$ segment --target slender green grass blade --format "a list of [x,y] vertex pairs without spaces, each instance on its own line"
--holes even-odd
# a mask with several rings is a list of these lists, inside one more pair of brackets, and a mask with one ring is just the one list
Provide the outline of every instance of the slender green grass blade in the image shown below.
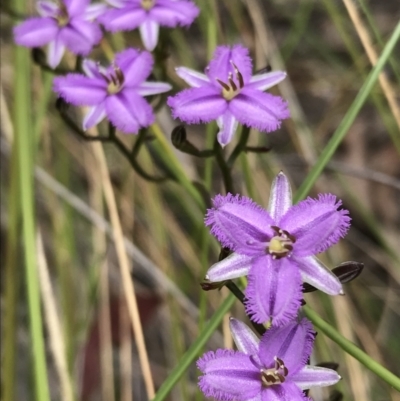
[[[35,226],[33,182],[33,167],[32,158],[34,141],[30,117],[31,113],[30,92],[30,75],[31,71],[29,54],[29,50],[18,46],[15,50],[15,95],[14,118],[15,135],[18,136],[16,142],[18,157],[19,181],[19,187],[23,227],[22,239],[24,244],[24,248],[27,294],[28,310],[29,315],[35,389],[36,401],[50,401],[47,375],[40,298],[36,261]],[[25,0],[16,0],[14,4],[15,10],[21,12],[25,11]]]
[[376,82],[380,73],[382,70],[400,37],[400,20],[395,28],[393,33],[386,45],[377,63],[370,73],[349,109],[317,161],[295,195],[294,201],[297,202],[305,197],[316,181],[340,144],[346,135],[348,131],[368,97]]

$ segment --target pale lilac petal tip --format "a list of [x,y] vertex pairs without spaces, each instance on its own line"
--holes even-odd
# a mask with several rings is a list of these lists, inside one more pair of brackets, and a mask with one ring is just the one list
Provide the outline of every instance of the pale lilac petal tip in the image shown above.
[[206,226],[211,226],[211,233],[226,247],[243,254],[251,256],[256,256],[265,253],[265,243],[273,234],[271,227],[273,221],[269,215],[265,210],[250,199],[244,196],[228,194],[227,196],[217,195],[213,200],[214,209],[208,209],[205,219]]
[[37,1],[36,6],[36,8],[39,14],[43,17],[53,17],[53,18],[57,16],[59,10],[59,6],[55,3],[48,1]]
[[149,19],[147,19],[139,26],[140,36],[141,34],[141,39],[145,48],[149,51],[153,51],[158,43],[159,29],[160,24],[156,22]]
[[289,210],[292,205],[292,194],[291,187],[289,181],[283,172],[280,172],[273,181],[270,194],[268,210],[271,216],[278,224],[281,217]]
[[206,75],[191,69],[184,67],[177,67],[175,70],[177,75],[192,87],[201,87],[201,86],[210,84],[209,78]]
[[337,210],[343,203],[331,194],[320,194],[317,199],[308,198],[300,202],[289,210],[282,219],[279,227],[286,230],[296,237],[296,245],[295,252],[296,256],[310,256],[322,252],[339,241],[339,239],[345,236],[350,226],[350,220],[349,213],[346,209]]
[[218,262],[211,266],[207,273],[205,278],[213,282],[218,282],[222,281],[236,278],[248,275],[252,264],[253,259],[249,256],[243,255],[237,253],[233,253],[221,261]]
[[137,88],[137,93],[142,96],[146,96],[155,95],[163,93],[170,91],[172,88],[171,84],[160,82],[142,82]]
[[256,89],[262,91],[264,91],[274,86],[283,80],[287,76],[286,72],[280,71],[274,71],[263,74],[259,74],[252,76],[250,81],[247,87],[252,89]]
[[58,35],[55,39],[50,42],[48,46],[47,59],[47,61],[49,65],[53,69],[57,67],[61,60],[65,52],[65,46]]
[[338,278],[323,264],[320,260],[313,256],[305,257],[298,257],[293,256],[292,258],[296,263],[300,270],[301,276],[303,281],[312,285],[322,291],[330,295],[339,295],[342,291],[342,285]]
[[230,327],[231,333],[238,350],[248,355],[257,355],[260,341],[251,329],[244,323],[237,319],[230,317]]
[[315,337],[315,332],[310,321],[304,318],[299,322],[293,321],[282,327],[273,327],[268,330],[262,338],[260,344],[259,356],[261,361],[265,364],[270,364],[276,356],[282,359],[289,372],[290,377],[300,371],[306,364],[311,353]]
[[101,122],[106,116],[105,107],[104,103],[94,106],[90,107],[89,110],[85,116],[83,122],[82,127],[83,125],[83,130],[85,131]]
[[231,141],[236,131],[238,126],[238,122],[234,116],[227,110],[222,116],[217,119],[217,123],[220,130],[217,135],[217,139],[221,146],[224,147]]
[[273,326],[280,326],[284,325],[295,318],[301,305],[302,293],[301,278],[297,266],[291,261],[287,259],[273,260],[267,256],[262,256],[254,261],[248,277],[248,285],[246,291],[246,312],[251,316],[251,320],[261,324],[271,320]]
[[96,19],[102,15],[108,10],[107,5],[99,3],[95,3],[97,4],[92,4],[87,7],[83,16],[85,20],[92,21]]
[[309,389],[312,387],[320,387],[329,386],[337,383],[341,378],[335,370],[314,366],[306,366],[291,377],[291,381],[292,380],[303,390]]

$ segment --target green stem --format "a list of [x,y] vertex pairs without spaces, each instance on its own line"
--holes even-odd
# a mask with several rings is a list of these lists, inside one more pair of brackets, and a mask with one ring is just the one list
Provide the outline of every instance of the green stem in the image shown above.
[[18,247],[20,212],[20,203],[15,201],[19,199],[18,190],[19,192],[18,169],[17,148],[14,143],[12,151],[11,162],[11,171],[9,192],[7,209],[9,217],[8,231],[6,251],[6,256],[5,273],[4,277],[5,281],[5,309],[4,332],[3,330],[4,371],[8,374],[4,374],[2,383],[3,387],[3,401],[15,401],[15,365],[16,345],[15,341],[16,337],[16,320],[19,284],[21,280],[17,270]]
[[214,314],[206,326],[195,341],[184,355],[182,359],[179,363],[173,370],[161,386],[152,401],[159,401],[164,400],[173,387],[178,381],[192,362],[202,348],[217,328],[224,316],[232,306],[236,298],[233,294],[228,295]]
[[314,311],[307,306],[303,306],[303,310],[308,319],[321,331],[328,337],[336,343],[346,352],[351,355],[361,363],[368,369],[373,372],[398,391],[400,391],[400,378],[396,376],[381,365],[355,345],[355,344],[344,337],[334,328],[324,320]]
[[235,193],[233,183],[231,172],[231,171],[227,163],[224,158],[222,146],[217,142],[219,141],[215,140],[214,145],[214,150],[216,161],[221,171],[224,184],[226,193],[230,193],[233,194]]
[[370,73],[349,109],[330,140],[312,169],[298,190],[293,201],[297,202],[305,197],[310,190],[325,167],[344,138],[365,102],[374,86],[377,80],[379,75],[387,61],[397,42],[400,36],[400,23],[399,21],[392,35],[385,47],[377,63]]
[[[39,285],[37,272],[36,259],[34,205],[33,180],[32,146],[33,142],[32,127],[30,120],[30,63],[28,50],[18,46],[15,50],[16,59],[15,66],[16,71],[15,90],[15,132],[18,137],[16,144],[18,148],[18,164],[20,180],[20,196],[23,226],[22,238],[24,243],[24,249],[28,306],[34,375],[36,400],[45,401],[50,401],[49,393],[42,322]],[[25,0],[16,0],[15,5],[19,11],[24,9]]]

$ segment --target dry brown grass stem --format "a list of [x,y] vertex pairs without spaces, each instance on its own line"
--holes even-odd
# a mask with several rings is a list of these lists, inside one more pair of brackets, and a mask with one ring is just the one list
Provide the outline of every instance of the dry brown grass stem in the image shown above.
[[[352,0],[343,0],[343,1],[348,12],[351,20],[358,35],[370,62],[374,66],[378,59],[378,55],[374,47],[367,29],[364,24],[357,8]],[[389,106],[399,128],[400,130],[400,108],[396,100],[396,95],[390,82],[383,71],[379,76],[379,82],[383,92],[388,102]]]
[[61,399],[64,401],[74,401],[74,393],[71,378],[68,369],[65,353],[66,349],[59,316],[56,305],[56,300],[53,291],[42,239],[40,231],[38,231],[36,240],[37,256],[37,262],[41,295],[44,312],[44,318],[48,329],[50,342],[50,347],[54,360],[56,370],[59,377],[61,389]]
[[124,238],[123,234],[115,197],[104,152],[101,144],[95,143],[92,145],[95,156],[97,160],[100,174],[100,179],[103,185],[104,194],[110,218],[114,236],[117,256],[119,263],[120,270],[123,288],[127,303],[128,309],[137,346],[141,368],[145,384],[147,395],[149,399],[153,398],[155,394],[154,385],[147,352],[145,344],[142,326],[140,319],[133,281],[130,272],[130,266],[124,243]]

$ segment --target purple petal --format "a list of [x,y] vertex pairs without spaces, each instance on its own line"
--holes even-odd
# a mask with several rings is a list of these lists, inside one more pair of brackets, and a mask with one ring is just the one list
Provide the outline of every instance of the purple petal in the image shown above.
[[299,322],[293,321],[282,327],[273,327],[268,330],[261,339],[259,351],[259,356],[265,367],[269,368],[274,366],[274,358],[277,357],[283,361],[288,371],[288,378],[290,378],[301,370],[306,364],[311,353],[315,335],[311,322],[304,318]]
[[294,383],[288,382],[282,383],[284,384],[268,387],[262,390],[262,401],[310,401],[310,399],[303,394],[299,387],[297,387]]
[[300,270],[302,281],[306,282],[310,284],[324,292],[330,295],[337,295],[343,293],[342,289],[342,285],[339,280],[320,260],[313,256],[296,258],[298,257],[293,256],[291,260],[294,260],[298,266]]
[[211,226],[211,233],[225,246],[239,253],[250,256],[257,256],[265,254],[266,242],[274,235],[271,227],[274,223],[270,216],[265,210],[250,199],[244,196],[228,194],[227,196],[217,195],[213,200],[213,209],[208,209],[205,219],[206,226]]
[[83,130],[85,131],[101,122],[106,116],[105,106],[104,102],[100,104],[99,105],[90,107],[90,108],[85,117],[83,121]]
[[203,393],[208,397],[213,397],[218,400],[228,401],[232,400],[246,400],[257,396],[261,391],[261,383],[259,370],[253,364],[248,356],[240,352],[236,352],[229,350],[224,350],[220,349],[215,352],[209,352],[205,354],[198,360],[197,365],[204,375],[199,377],[199,386]]
[[239,351],[243,352],[244,354],[251,355],[257,355],[260,341],[254,333],[247,325],[240,321],[231,317],[230,320],[230,329],[235,343]]
[[263,256],[254,261],[248,277],[248,286],[246,290],[246,312],[250,315],[252,320],[258,323],[262,323],[272,320],[273,326],[281,326],[295,318],[301,305],[302,295],[301,277],[298,268],[290,259],[286,258],[275,260],[268,256]]
[[287,76],[286,72],[280,71],[275,71],[262,74],[258,74],[251,77],[250,81],[247,85],[247,88],[254,89],[261,91],[264,91],[279,83]]
[[48,1],[38,1],[36,4],[36,8],[39,14],[43,17],[56,17],[59,11],[59,6],[56,4],[52,2]]
[[68,11],[69,16],[71,17],[84,14],[85,8],[89,5],[90,1],[91,0],[62,0],[65,5]]
[[141,39],[145,48],[149,51],[153,51],[155,48],[158,42],[159,28],[159,23],[149,19],[145,19],[143,23],[139,26],[140,36],[141,34]]
[[177,67],[175,70],[177,75],[192,87],[199,87],[210,84],[209,78],[206,75],[191,69],[184,67]]
[[298,387],[303,390],[308,389],[312,387],[322,387],[332,385],[338,382],[341,378],[335,370],[320,367],[310,366],[305,366],[304,368],[291,377],[291,381],[295,382]]
[[172,109],[172,114],[174,118],[180,118],[181,120],[191,124],[206,123],[216,119],[226,111],[227,107],[227,103],[213,86],[209,85],[201,88],[196,88],[183,90],[173,97],[168,98],[167,103]]
[[58,26],[55,20],[51,18],[46,17],[44,18],[30,18],[14,28],[14,36],[15,42],[19,45],[29,47],[39,47],[47,44],[55,39],[59,30]]
[[63,28],[60,32],[60,39],[63,41],[67,48],[71,50],[74,54],[83,55],[87,55],[91,51],[93,46],[99,43],[102,37],[102,32],[98,25],[94,23],[82,20],[75,19],[70,21],[70,24]]
[[124,80],[125,86],[131,87],[136,86],[144,81],[150,74],[154,63],[152,55],[146,51],[139,51],[133,48],[129,48],[117,54],[115,58],[115,62],[124,74]]
[[230,46],[221,46],[217,47],[212,60],[209,65],[208,74],[211,81],[221,88],[219,84],[215,81],[218,79],[224,82],[227,82],[229,74],[231,74],[238,87],[239,85],[232,62],[235,64],[242,76],[245,84],[250,80],[252,69],[252,63],[248,49],[240,45],[236,45],[231,48]]
[[339,241],[339,239],[345,236],[350,226],[350,220],[349,213],[346,209],[338,210],[342,203],[334,195],[328,194],[319,194],[317,199],[307,198],[291,208],[282,218],[278,225],[282,229],[289,231],[289,233],[295,236],[297,240],[295,244],[293,253],[297,256],[310,256],[322,252]]
[[146,13],[144,9],[140,6],[136,7],[126,7],[119,9],[110,9],[103,13],[97,20],[104,26],[106,30],[113,32],[124,30],[133,30],[139,27],[140,25],[146,17]]
[[129,94],[129,99],[126,95],[126,90],[116,95],[108,97],[106,101],[106,110],[108,118],[118,129],[127,134],[132,133],[136,134],[141,126],[149,125],[154,119],[151,107],[139,96],[132,93]]
[[233,253],[226,258],[218,262],[211,266],[207,273],[205,278],[213,282],[218,282],[222,281],[236,278],[244,276],[247,276],[250,270],[253,259],[249,256],[243,255],[237,253]]
[[94,106],[103,102],[107,95],[107,90],[105,81],[99,79],[86,77],[80,74],[69,74],[64,77],[56,77],[54,80],[53,88],[55,92],[69,103],[79,106],[84,105]]
[[268,212],[275,221],[279,221],[282,216],[289,210],[292,205],[292,193],[289,181],[283,172],[280,172],[273,181],[271,189],[268,208]]
[[193,21],[198,15],[200,11],[198,7],[191,1],[182,1],[158,0],[153,8],[149,10],[149,17],[163,26],[174,27],[178,25],[183,26],[190,25]]
[[171,84],[160,82],[142,82],[136,89],[136,91],[139,95],[144,96],[156,95],[170,91],[172,88]]
[[279,128],[281,124],[281,120],[285,119],[289,117],[289,111],[287,108],[287,102],[280,97],[258,91],[259,90],[251,89],[245,87],[241,92],[241,93],[231,100],[229,104],[229,109],[241,124],[266,132],[270,132]]
[[98,3],[94,4],[87,6],[84,14],[83,17],[86,20],[92,21],[98,18],[108,10],[107,5]]
[[65,52],[65,46],[61,39],[60,40],[60,35],[57,35],[56,38],[49,43],[47,57],[47,61],[50,67],[55,69],[60,62]]
[[223,115],[217,119],[217,123],[220,130],[217,135],[218,141],[222,147],[226,146],[230,142],[234,135],[238,126],[238,122],[234,116],[227,110]]

